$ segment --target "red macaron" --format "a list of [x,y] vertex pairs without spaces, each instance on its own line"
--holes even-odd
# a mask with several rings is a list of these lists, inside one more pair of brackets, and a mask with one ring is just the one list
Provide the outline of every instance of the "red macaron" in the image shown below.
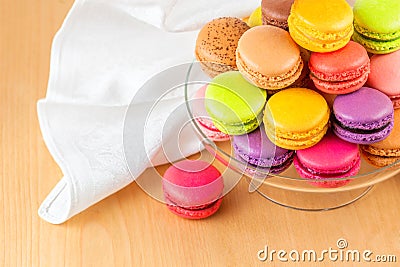
[[325,53],[321,53],[313,52],[310,57],[309,66],[311,72],[310,76],[316,87],[323,92],[331,94],[343,94],[350,93],[357,90],[363,86],[367,80],[370,69],[370,60],[367,52],[364,47],[357,43],[352,41],[350,41],[346,46],[336,51]]
[[224,185],[223,179],[219,170],[209,163],[201,160],[182,160],[170,166],[164,174],[162,182],[164,197],[168,208],[175,214],[188,219],[200,219],[208,217],[215,213],[219,208],[221,204]]

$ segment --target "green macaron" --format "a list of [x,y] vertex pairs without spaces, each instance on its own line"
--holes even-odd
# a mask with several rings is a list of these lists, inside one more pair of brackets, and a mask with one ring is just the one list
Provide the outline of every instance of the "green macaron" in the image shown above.
[[205,103],[206,111],[213,121],[216,127],[222,132],[231,135],[240,135],[248,133],[256,129],[260,124],[262,120],[262,113],[266,100],[267,95],[266,91],[257,87],[250,83],[237,71],[229,71],[216,76],[207,87],[205,94]]
[[400,49],[400,0],[357,0],[353,8],[354,14],[354,30],[353,40],[364,46],[368,52],[376,54],[383,54],[390,53],[399,49]]

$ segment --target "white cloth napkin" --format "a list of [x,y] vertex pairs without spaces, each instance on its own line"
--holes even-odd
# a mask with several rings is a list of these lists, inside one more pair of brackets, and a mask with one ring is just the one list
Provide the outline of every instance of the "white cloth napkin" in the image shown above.
[[[135,149],[135,140],[143,140],[150,148],[150,152],[139,148],[128,168],[124,155],[123,138],[124,117],[131,100],[146,81],[159,72],[171,66],[192,61],[194,57],[194,47],[198,29],[205,23],[214,18],[224,16],[245,17],[260,4],[260,0],[221,0],[217,1],[195,0],[77,0],[54,39],[52,48],[49,80],[46,98],[38,101],[38,117],[45,143],[64,175],[40,206],[38,213],[44,220],[56,224],[62,223],[102,199],[119,190],[133,181],[150,165],[148,154],[160,163],[164,161],[157,153],[162,141],[159,137],[164,117],[149,123],[150,130],[143,136],[144,118],[151,102],[157,98],[165,88],[154,86],[148,92],[141,91],[141,96],[135,97],[136,102],[131,109],[138,118],[130,122],[134,126],[128,130],[133,142],[127,145]],[[199,151],[199,140],[190,136],[183,136],[187,141],[181,148],[184,156]],[[165,102],[165,115],[183,101],[182,95]],[[181,75],[171,78],[171,83],[178,82],[177,77],[183,81],[186,74],[183,70]],[[175,135],[173,127],[165,128],[168,135]],[[181,116],[177,116],[174,124],[181,122]],[[183,154],[177,152],[173,157],[178,158]],[[183,134],[194,134],[189,131]]]

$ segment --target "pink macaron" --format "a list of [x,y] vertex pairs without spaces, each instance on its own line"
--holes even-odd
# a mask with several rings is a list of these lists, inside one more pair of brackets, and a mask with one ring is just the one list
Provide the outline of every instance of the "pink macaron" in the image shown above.
[[359,172],[361,162],[359,150],[357,145],[343,140],[329,131],[319,143],[309,148],[297,151],[294,160],[294,166],[301,177],[311,179],[310,184],[317,186],[317,187],[332,188],[346,185],[351,180],[347,179],[337,180],[339,178],[343,178],[355,175]]
[[379,55],[373,55],[371,58],[371,72],[368,79],[367,84],[371,87],[379,90],[387,95],[392,101],[393,105],[395,109],[400,108],[400,50],[389,54]]
[[367,52],[364,47],[357,43],[352,41],[350,41],[346,46],[336,51],[325,53],[312,52],[309,62],[309,66],[311,73],[310,77],[318,89],[326,93],[333,94],[345,94],[355,91],[363,86],[367,80],[370,69],[370,60]]
[[162,182],[163,191],[167,207],[175,214],[188,219],[200,219],[208,217],[215,213],[219,209],[222,199],[224,184],[221,174],[214,166],[207,162],[199,160],[182,160],[170,166],[164,174]]
[[205,108],[205,92],[208,85],[204,85],[197,90],[191,102],[192,106],[193,115],[198,125],[204,134],[210,139],[214,141],[226,141],[230,139],[229,135],[221,132],[214,124],[208,114]]

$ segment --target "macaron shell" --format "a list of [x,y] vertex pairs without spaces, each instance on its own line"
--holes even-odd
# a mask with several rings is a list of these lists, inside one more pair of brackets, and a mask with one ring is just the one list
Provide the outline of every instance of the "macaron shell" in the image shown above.
[[291,7],[294,1],[295,0],[262,0],[261,4],[262,12],[262,20],[264,25],[272,25],[287,30],[288,28],[288,22],[287,22]]
[[273,143],[281,147],[292,150],[303,149],[311,146],[318,142],[323,137],[327,130],[330,111],[324,98],[319,94],[313,90],[302,88],[290,88],[281,91],[273,95],[268,101],[265,110],[263,119],[267,135]]
[[300,76],[303,66],[303,62],[300,56],[300,49],[287,32],[282,29],[268,25],[264,25],[252,28],[243,34],[238,43],[238,48],[236,52],[237,64],[239,71],[250,81],[259,87],[266,89],[275,89],[283,88],[291,84]]
[[311,51],[318,52],[330,52],[344,47],[350,39],[353,33],[353,13],[351,8],[345,0],[322,0],[318,1],[312,0],[295,0],[291,8],[291,12],[288,19],[289,31],[293,39],[301,46]]
[[336,96],[333,106],[333,111],[336,119],[344,125],[346,126],[363,130],[367,130],[378,129],[389,123],[392,119],[393,115],[393,108],[390,99],[383,93],[375,89],[366,87],[363,87],[358,90],[350,94]]
[[261,6],[257,8],[256,8],[251,14],[247,22],[247,24],[250,26],[248,27],[253,27],[262,25],[262,17]]
[[345,174],[349,170],[356,165],[356,161],[360,160],[360,156],[357,144],[344,141],[329,131],[319,143],[309,148],[297,151],[296,156],[306,168],[310,169],[317,173],[326,174],[337,174],[341,173]]
[[393,33],[397,33],[400,38],[400,1],[396,0],[386,0],[382,1],[378,0],[357,0],[355,3],[353,8],[355,24],[359,25],[364,28],[369,30],[371,32],[377,33],[377,35],[373,35],[369,37],[375,38],[379,37],[379,33],[389,33],[393,36]]
[[198,61],[203,62],[202,66],[209,75],[213,77],[220,73],[231,70],[236,70],[236,56],[235,54],[238,41],[242,34],[249,29],[249,26],[244,22],[238,18],[228,17],[221,18],[215,19],[205,25],[200,31],[197,37],[196,43],[195,54]]
[[293,41],[288,33],[281,29],[272,26],[265,25],[261,26],[255,27],[245,33],[239,41],[238,46],[238,52],[248,68],[267,76],[279,76],[292,70],[294,66],[296,66],[300,57],[300,49]]
[[180,207],[188,208],[206,205],[214,202],[222,196],[224,184],[221,174],[214,166],[207,162],[199,160],[191,161],[193,160],[182,160],[170,166],[163,175],[162,185],[163,183],[163,189],[167,202],[169,201]]
[[326,81],[343,81],[352,80],[361,76],[366,73],[369,73],[370,60],[364,47],[357,43],[352,41],[350,41],[346,46],[338,50],[332,52],[324,53],[313,52],[310,57],[309,66],[312,73],[319,79]]
[[253,130],[258,127],[262,110],[263,110],[266,100],[266,92],[263,90],[251,84],[237,71],[231,71],[216,76],[208,86],[205,95],[205,104],[207,112],[212,119],[216,127],[223,132],[231,135],[244,134]]
[[371,57],[371,72],[368,78],[367,84],[373,88],[377,89],[384,93],[390,97],[395,97],[400,96],[400,50],[392,53],[383,55],[375,55]]
[[346,94],[357,90],[363,86],[367,80],[370,72],[370,60],[367,51],[358,43],[350,41],[346,46],[336,51],[324,53],[313,52],[310,57],[309,66],[311,73],[311,78],[315,86],[321,91],[332,94]]
[[302,88],[290,88],[273,95],[269,100],[268,100],[264,118],[265,122],[273,123],[276,129],[283,129],[288,132],[303,133],[308,132],[312,130],[321,123],[326,124],[329,118],[329,109],[325,100],[321,95],[310,89]]
[[362,148],[361,149],[361,153],[364,159],[370,164],[376,167],[384,167],[395,163],[400,160],[400,157],[384,157],[375,155],[370,153]]
[[[295,168],[302,177],[312,179],[342,178],[352,176],[357,174],[361,166],[360,159],[360,154],[357,145],[344,141],[329,131],[320,142],[309,148],[297,151],[294,161]],[[319,187],[336,187],[346,185],[350,180],[345,180],[323,181],[313,181],[312,184]]]
[[[303,22],[307,22],[307,24],[312,25],[313,28],[324,33],[332,33],[341,32],[346,30],[350,27],[348,26],[353,24],[353,12],[351,6],[344,0],[295,0],[291,11],[293,13]],[[331,38],[336,39],[332,34]]]

